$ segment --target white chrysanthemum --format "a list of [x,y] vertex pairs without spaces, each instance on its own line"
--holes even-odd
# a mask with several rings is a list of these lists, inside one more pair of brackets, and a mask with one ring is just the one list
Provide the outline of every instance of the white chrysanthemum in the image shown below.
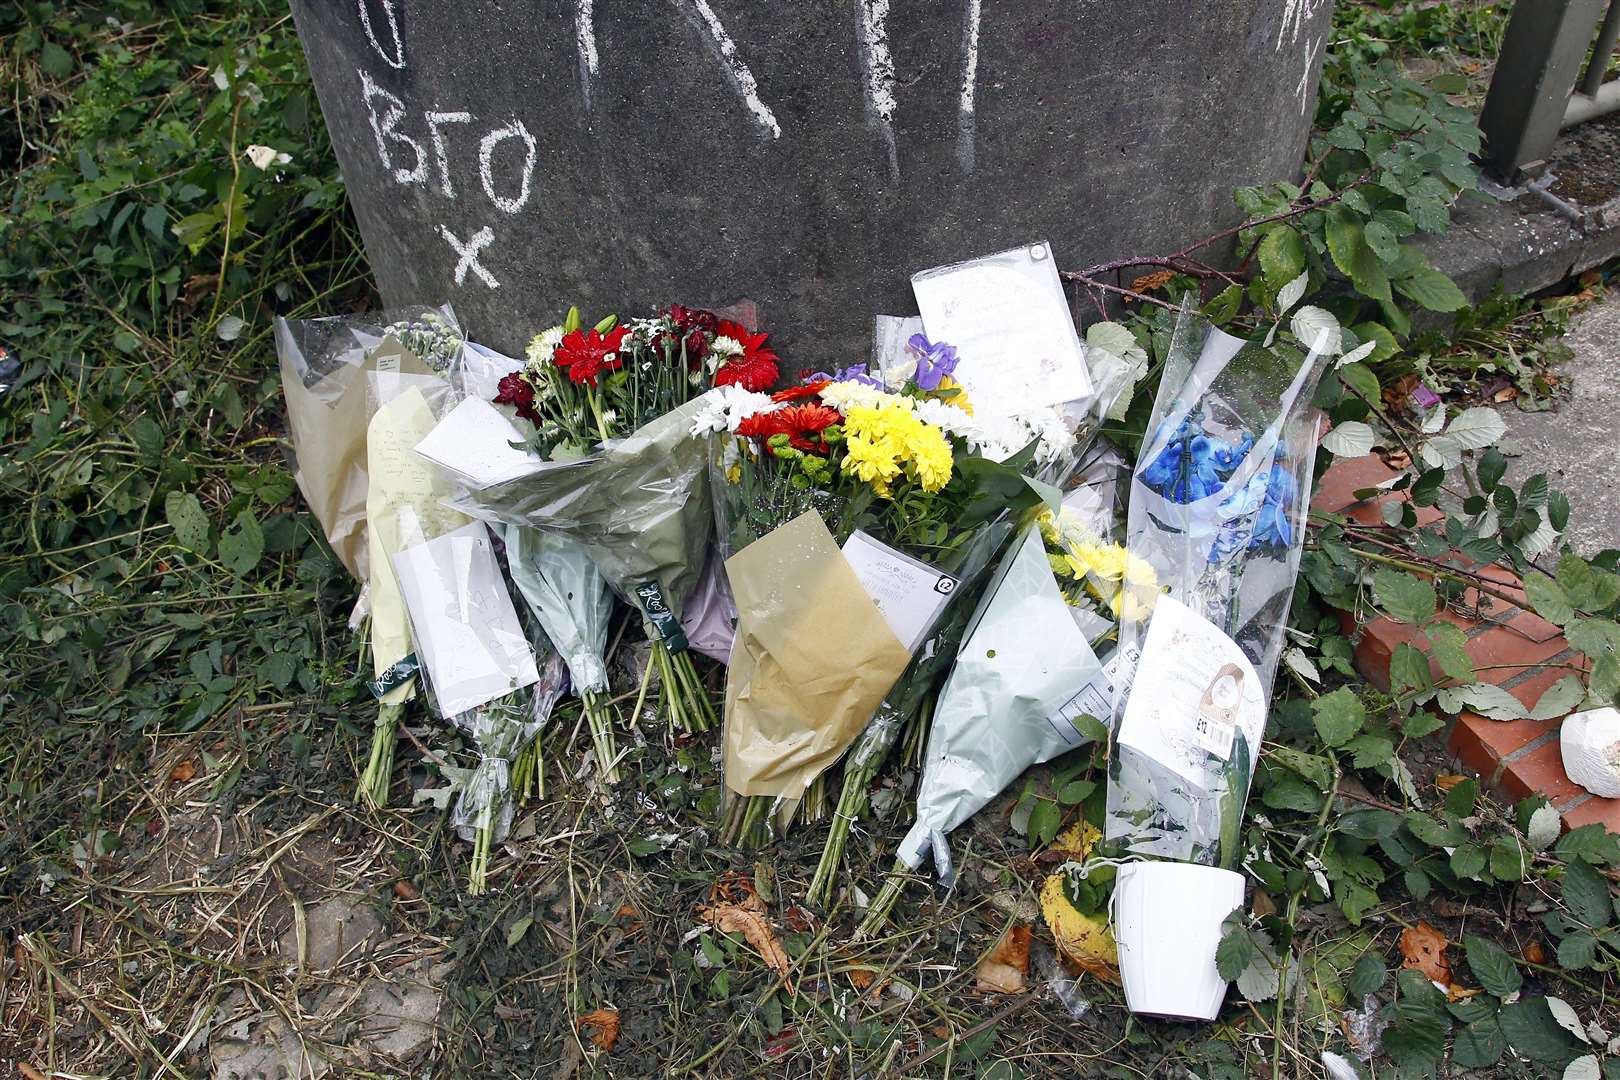
[[750,391],[741,386],[733,384],[715,388],[705,395],[705,404],[694,418],[691,434],[699,436],[721,431],[736,432],[742,420],[751,415],[776,411],[782,404],[772,401],[770,395]]
[[535,336],[526,348],[525,357],[530,365],[545,367],[550,367],[554,355],[564,336],[564,329],[560,326],[553,326]]
[[720,335],[715,337],[709,346],[710,353],[717,354],[723,359],[742,355],[745,351],[743,345],[734,338],[726,335]]
[[887,387],[892,390],[900,390],[915,375],[918,364],[915,354],[908,351],[907,356],[884,370],[881,375]]
[[897,405],[914,410],[915,403],[912,399],[888,393],[878,388],[857,381],[849,380],[829,384],[821,390],[819,395],[823,403],[844,413],[853,407],[879,407],[883,405]]
[[655,335],[664,331],[664,325],[662,320],[654,318],[634,318],[628,321],[628,325],[632,335],[642,340],[649,340]]
[[976,449],[983,439],[983,432],[973,416],[958,406],[939,399],[930,398],[914,402],[914,410],[920,419],[942,430],[948,435],[963,439]]

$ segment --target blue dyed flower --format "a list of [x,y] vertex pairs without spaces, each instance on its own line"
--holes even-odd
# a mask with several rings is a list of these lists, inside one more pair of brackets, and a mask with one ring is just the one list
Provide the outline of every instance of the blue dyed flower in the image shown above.
[[1292,472],[1280,461],[1274,461],[1268,478],[1265,499],[1256,517],[1250,547],[1287,548],[1292,542],[1291,514],[1298,495],[1298,486]]
[[1218,493],[1253,446],[1253,439],[1245,434],[1236,445],[1204,433],[1200,424],[1189,417],[1184,419],[1156,458],[1143,471],[1142,480],[1149,488],[1170,501],[1186,505]]
[[938,390],[941,380],[945,377],[953,374],[959,362],[957,348],[944,342],[931,343],[923,333],[916,333],[908,339],[908,348],[918,358],[914,381],[920,389],[931,392]]

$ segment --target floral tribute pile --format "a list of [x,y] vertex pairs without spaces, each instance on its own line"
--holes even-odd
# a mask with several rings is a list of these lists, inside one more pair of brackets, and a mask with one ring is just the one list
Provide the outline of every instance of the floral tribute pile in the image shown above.
[[[1167,861],[1217,873],[1230,866],[1302,540],[1302,492],[1318,432],[1308,403],[1323,353],[1284,335],[1256,343],[1229,339],[1184,312],[1135,469],[1119,456],[1107,498],[1092,497],[1101,425],[1147,355],[1122,326],[1100,335],[1088,361],[1050,263],[1022,249],[918,275],[919,320],[879,319],[872,357],[819,371],[786,363],[750,304],[721,311],[671,304],[646,317],[585,319],[577,308],[533,336],[520,361],[467,342],[448,309],[277,329],[302,488],[344,563],[365,586],[355,622],[369,618],[377,718],[360,797],[381,806],[394,794],[396,725],[418,698],[477,755],[451,820],[473,845],[471,888],[497,881],[514,803],[544,784],[542,742],[606,799],[659,742],[687,769],[704,758],[721,762],[724,788],[708,800],[721,841],[744,850],[825,821],[826,840],[805,902],[831,910],[846,889],[845,846],[898,750],[909,763],[911,821],[864,926],[874,933],[918,872],[953,881],[950,833],[1035,763],[1102,742],[1110,781],[1086,807],[1114,860]],[[1013,325],[1004,311],[968,319],[977,280],[1005,289],[1014,270],[1029,292]],[[551,721],[571,694],[590,737],[581,754]]]

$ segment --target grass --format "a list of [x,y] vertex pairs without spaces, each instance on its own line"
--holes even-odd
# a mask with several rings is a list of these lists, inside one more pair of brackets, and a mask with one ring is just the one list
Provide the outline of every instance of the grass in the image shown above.
[[[662,722],[641,726],[626,783],[608,792],[591,780],[589,740],[571,708],[546,733],[547,794],[522,806],[512,840],[491,853],[489,896],[463,895],[467,849],[447,827],[438,765],[463,759],[456,736],[416,712],[406,720],[391,809],[366,812],[350,799],[369,742],[371,705],[355,676],[367,659],[347,623],[354,592],[298,501],[283,462],[270,316],[361,309],[375,298],[286,9],[274,0],[24,4],[0,14],[0,60],[19,104],[0,136],[8,177],[0,240],[0,338],[16,349],[24,370],[0,403],[0,709],[0,912],[8,953],[0,963],[0,1059],[25,1076],[197,1076],[208,1070],[210,1049],[253,1044],[296,1068],[331,1055],[344,1076],[401,1076],[408,1070],[370,1038],[396,1008],[367,995],[412,977],[436,985],[445,999],[416,1075],[829,1076],[1250,1075],[1284,1061],[1287,1076],[1321,1077],[1320,1050],[1337,1046],[1344,984],[1363,952],[1389,953],[1404,924],[1523,928],[1489,905],[1449,916],[1394,889],[1356,927],[1312,907],[1297,927],[1307,975],[1286,1009],[1235,1006],[1206,1028],[1132,1021],[1116,988],[1086,978],[1078,1017],[1041,991],[1056,968],[1038,941],[1029,995],[989,998],[974,991],[976,965],[1013,922],[1029,922],[1053,853],[1010,828],[1011,798],[958,833],[960,884],[947,896],[914,884],[886,935],[853,941],[861,889],[876,890],[904,826],[903,798],[852,831],[843,888],[824,912],[800,906],[824,833],[804,828],[758,854],[713,845],[719,783],[706,745],[669,740]],[[1420,17],[1345,14],[1346,47],[1422,51],[1439,35],[1469,57],[1489,48],[1493,5],[1475,3]],[[697,910],[747,879],[769,908],[793,965],[794,994],[740,937],[702,929]],[[360,910],[381,927],[375,949],[318,960],[315,948],[339,911],[358,927]],[[578,1017],[614,1007],[623,1025],[611,1055],[595,1049]],[[291,159],[263,173],[245,159],[248,145],[270,145]],[[629,656],[615,678],[620,708],[634,698],[639,665]],[[1065,779],[1101,778],[1086,761],[1059,763]]]

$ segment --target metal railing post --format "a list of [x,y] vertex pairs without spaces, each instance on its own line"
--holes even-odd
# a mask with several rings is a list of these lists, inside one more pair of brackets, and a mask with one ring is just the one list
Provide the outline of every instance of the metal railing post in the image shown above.
[[1480,120],[1487,142],[1487,162],[1498,175],[1509,179],[1524,166],[1546,159],[1562,127],[1569,98],[1605,8],[1605,0],[1521,0],[1515,5]]

